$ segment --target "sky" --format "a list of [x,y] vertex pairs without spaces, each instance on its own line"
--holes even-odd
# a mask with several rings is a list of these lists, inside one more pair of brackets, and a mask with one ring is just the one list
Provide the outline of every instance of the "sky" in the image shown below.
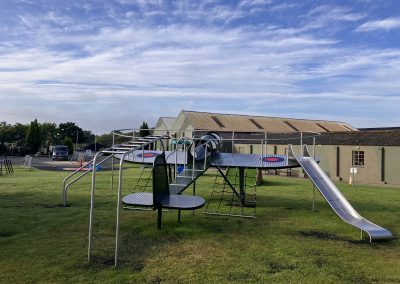
[[130,0],[0,0],[0,121],[27,123],[36,118],[41,122],[74,122],[82,128],[98,134],[107,133],[114,129],[138,128],[144,120],[153,127],[160,116],[176,117],[182,109],[212,112],[345,121],[356,127],[379,127],[400,126],[400,1],[394,0],[310,1],[247,0],[229,1],[205,0],[194,1]]

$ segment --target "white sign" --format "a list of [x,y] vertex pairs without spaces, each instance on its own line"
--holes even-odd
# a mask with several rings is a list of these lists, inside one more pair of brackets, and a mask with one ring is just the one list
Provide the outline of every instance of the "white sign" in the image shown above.
[[357,174],[357,168],[350,168],[350,173],[355,174]]

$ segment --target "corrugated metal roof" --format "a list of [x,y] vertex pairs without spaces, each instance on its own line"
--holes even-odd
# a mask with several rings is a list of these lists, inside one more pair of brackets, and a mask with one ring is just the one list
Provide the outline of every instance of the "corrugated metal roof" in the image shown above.
[[[380,130],[382,131],[377,131],[335,132],[323,132],[320,136],[316,136],[316,144],[325,145],[331,145],[374,146],[400,146],[400,130]],[[286,134],[278,134],[276,133],[268,135],[268,139],[272,139],[271,140],[270,144],[286,144],[290,143],[288,138],[293,138],[298,137],[298,134],[284,133]],[[304,144],[312,145],[313,141],[313,138],[304,138],[303,141]],[[245,141],[241,143],[254,143],[256,142],[250,141]],[[262,138],[262,135],[258,135],[258,139]]]
[[167,129],[172,129],[173,126],[175,122],[176,118],[172,117],[160,117],[160,118]]
[[[156,126],[154,130],[154,134],[166,134],[166,130],[170,130],[173,129],[173,126],[176,120],[176,118],[170,117],[160,117],[157,122]],[[173,134],[175,133],[173,130],[168,133]]]
[[224,131],[249,132],[257,132],[261,131],[286,133],[287,132],[320,132],[343,131],[358,131],[357,129],[346,123],[342,122],[319,120],[294,119],[292,118],[274,117],[254,116],[246,115],[226,114],[202,112],[190,111],[183,110],[183,112],[195,130]]

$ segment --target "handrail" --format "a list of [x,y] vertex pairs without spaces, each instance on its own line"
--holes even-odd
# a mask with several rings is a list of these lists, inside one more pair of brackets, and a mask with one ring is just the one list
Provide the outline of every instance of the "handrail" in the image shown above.
[[[79,168],[75,171],[67,176],[63,181],[62,196],[62,206],[66,207],[67,197],[67,190],[71,185],[85,176],[89,173],[92,172],[95,167],[102,164],[117,154],[121,154],[125,156],[132,153],[137,150],[142,149],[151,144],[160,140],[170,138],[164,135],[159,137],[154,138],[150,141],[139,146],[132,147],[132,149],[124,151],[114,151],[112,147],[104,149],[98,152],[95,156],[95,158]],[[112,154],[97,164],[96,162],[97,159],[105,154]],[[93,167],[89,169],[82,173],[81,170],[92,163]],[[77,174],[77,173],[81,173],[78,177],[71,181],[72,182],[67,183],[68,180]],[[161,143],[164,152],[164,145],[165,144]]]
[[[115,266],[118,261],[118,247],[120,215],[121,202],[122,184],[122,178],[123,174],[122,167],[126,157],[134,152],[158,141],[170,138],[164,135],[159,137],[154,138],[150,141],[142,145],[133,148],[122,153],[120,159],[119,164],[118,187],[118,197],[117,210],[116,233],[115,260]],[[96,169],[95,165],[97,158],[103,153],[99,152],[95,156],[93,160],[92,177],[91,199],[90,208],[89,221],[88,244],[88,260],[89,262],[91,257],[92,239],[92,235],[94,207],[94,203],[96,174]],[[165,154],[164,144],[161,142],[162,149]],[[115,154],[111,154],[111,157],[114,157]],[[112,148],[107,149],[112,151]]]
[[[74,175],[71,175],[64,179],[62,195],[62,206],[66,207],[66,201],[67,191],[69,187],[70,186],[74,183],[82,178],[92,171],[95,166],[94,164],[93,166],[90,170],[90,168],[83,173],[79,176],[67,184],[66,183],[67,178],[69,178],[73,176]],[[94,161],[92,159],[91,162],[88,163],[77,170],[72,174],[74,174],[78,173],[82,169],[89,165]],[[102,164],[114,156],[112,155],[109,156],[97,164],[96,166]],[[101,156],[103,155],[99,155],[99,157]]]

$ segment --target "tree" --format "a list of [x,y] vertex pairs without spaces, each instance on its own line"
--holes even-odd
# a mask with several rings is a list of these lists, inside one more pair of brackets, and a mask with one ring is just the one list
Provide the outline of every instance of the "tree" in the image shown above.
[[8,124],[5,122],[0,122],[0,142],[14,143],[15,142],[22,142],[24,143],[26,139],[25,139],[28,127],[28,125],[24,125],[19,123],[17,123],[14,125]]
[[95,139],[95,135],[90,131],[86,130],[83,130],[83,137],[81,142],[88,143],[88,144],[93,143],[94,143]]
[[63,143],[64,145],[68,147],[68,153],[71,154],[73,153],[73,142],[72,138],[68,137],[65,137]]
[[78,133],[78,143],[82,142],[83,140],[83,130],[74,123],[72,122],[68,122],[64,123],[60,123],[58,127],[58,133],[59,137],[57,137],[61,140],[64,140],[65,137],[69,137],[75,141]]
[[7,153],[7,148],[1,141],[0,143],[0,155],[3,155]]
[[144,121],[143,121],[142,125],[140,127],[139,136],[144,137],[150,135],[150,132],[148,124]]
[[39,125],[37,121],[37,119],[35,119],[35,120],[31,122],[28,128],[26,136],[26,146],[29,153],[34,154],[38,151],[41,145],[42,138],[41,137],[41,133]]
[[41,124],[40,125],[42,136],[44,141],[42,142],[47,142],[53,144],[55,141],[55,139],[57,131],[57,125],[54,123],[45,122]]
[[104,134],[97,136],[97,143],[101,144],[104,147],[112,147],[113,137],[112,133],[108,133],[110,134]]

